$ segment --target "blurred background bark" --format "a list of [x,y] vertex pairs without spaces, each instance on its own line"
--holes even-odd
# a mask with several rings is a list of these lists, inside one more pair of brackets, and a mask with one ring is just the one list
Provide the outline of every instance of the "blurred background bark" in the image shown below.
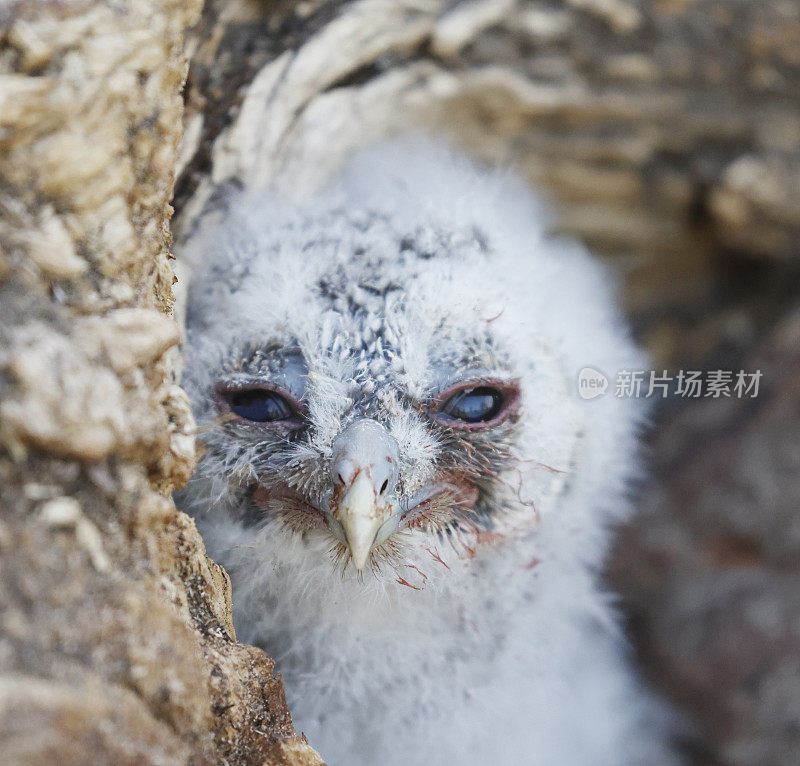
[[[349,150],[394,133],[423,129],[447,136],[476,157],[517,167],[552,199],[557,228],[586,242],[620,273],[626,308],[657,369],[763,369],[757,400],[667,400],[650,436],[652,479],[640,495],[640,513],[609,558],[609,581],[623,593],[623,606],[644,672],[688,714],[697,764],[796,764],[800,758],[800,5],[795,0],[205,0],[192,27],[193,3],[15,2],[1,14],[3,575],[2,657],[11,672],[63,684],[68,663],[123,690],[180,753],[224,751],[230,763],[258,762],[263,747],[302,748],[270,689],[267,659],[233,642],[212,564],[197,583],[206,561],[190,522],[176,514],[163,495],[191,469],[190,429],[181,392],[167,382],[175,363],[161,353],[173,342],[166,228],[171,172],[176,171],[173,228],[179,276],[189,277],[179,248],[219,186],[234,183],[302,195],[338,166]],[[156,587],[137,597],[158,622],[159,651],[146,652],[136,665],[118,647],[133,628],[119,595],[150,583],[189,605],[179,610],[181,630],[193,638],[176,640]],[[135,679],[178,662],[164,660],[181,646],[191,711],[177,715],[172,694]],[[98,532],[115,577],[96,575],[87,541]],[[182,31],[188,28],[182,142],[178,99]],[[102,582],[105,594],[77,584],[79,596],[61,593],[74,582]],[[101,726],[108,711],[89,711],[82,726]],[[241,685],[233,696],[221,701],[214,684]],[[124,474],[136,492],[119,492]]]

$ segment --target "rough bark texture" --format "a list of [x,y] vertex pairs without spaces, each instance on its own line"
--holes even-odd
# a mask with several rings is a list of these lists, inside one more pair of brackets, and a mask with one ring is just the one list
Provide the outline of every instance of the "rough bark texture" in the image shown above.
[[1,11],[0,64],[0,455],[0,750],[4,764],[321,764],[313,750],[295,734],[273,663],[260,650],[235,643],[228,576],[207,557],[193,522],[175,509],[168,493],[191,473],[195,458],[194,427],[186,396],[170,379],[169,350],[180,338],[172,310],[169,219],[177,147],[181,132],[184,30],[197,18],[199,2],[130,2],[18,3]]
[[[295,737],[270,663],[260,651],[234,643],[226,575],[206,559],[193,524],[173,509],[167,493],[190,472],[194,453],[191,421],[183,394],[170,380],[177,330],[170,317],[169,204],[174,170],[176,252],[217,189],[231,182],[297,194],[319,183],[351,148],[410,128],[444,132],[478,157],[514,164],[555,199],[559,226],[608,257],[624,276],[627,309],[657,368],[764,369],[761,397],[752,401],[676,401],[662,407],[652,441],[654,479],[641,497],[642,512],[611,558],[610,575],[622,592],[645,669],[695,721],[699,764],[795,764],[800,752],[800,698],[795,681],[800,663],[800,602],[792,587],[800,568],[800,451],[800,355],[800,6],[792,0],[397,0],[270,2],[214,0],[199,3],[83,1],[15,4],[0,13],[4,34],[0,48],[0,196],[2,527],[0,732],[18,761],[39,763],[56,752],[74,762],[261,762],[314,763],[312,750]],[[179,151],[182,35],[187,30],[188,78]]]

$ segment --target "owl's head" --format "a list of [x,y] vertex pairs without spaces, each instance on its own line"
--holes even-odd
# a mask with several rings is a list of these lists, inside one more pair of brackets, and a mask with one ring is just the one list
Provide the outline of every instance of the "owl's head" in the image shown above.
[[[409,585],[408,566],[423,576],[432,565],[448,570],[451,558],[472,559],[480,547],[500,545],[560,512],[563,524],[584,525],[590,539],[613,512],[596,493],[605,485],[616,503],[632,447],[635,415],[610,394],[605,401],[584,402],[577,396],[576,375],[583,365],[616,370],[639,360],[616,319],[605,277],[578,246],[547,239],[536,205],[519,182],[490,176],[440,150],[397,157],[395,147],[361,156],[335,187],[298,208],[241,196],[229,201],[229,212],[206,247],[206,267],[194,286],[188,314],[187,369],[184,382],[192,396],[206,451],[186,496],[196,514],[223,515],[229,524],[268,532],[274,545],[301,546],[351,577],[364,570],[388,571]],[[584,494],[592,510],[569,509],[564,497]]]

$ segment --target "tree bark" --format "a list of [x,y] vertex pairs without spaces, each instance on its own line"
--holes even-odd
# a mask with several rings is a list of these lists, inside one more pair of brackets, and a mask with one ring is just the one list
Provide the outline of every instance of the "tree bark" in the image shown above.
[[[800,535],[789,534],[800,499],[792,437],[800,423],[797,377],[800,204],[800,6],[785,0],[396,0],[258,2],[251,0],[29,2],[0,9],[0,473],[0,606],[2,610],[0,732],[13,761],[37,764],[56,754],[66,762],[318,763],[317,755],[294,732],[272,664],[259,650],[235,643],[226,574],[207,559],[192,521],[175,510],[168,493],[186,479],[195,461],[194,429],[185,395],[175,383],[179,332],[173,312],[170,226],[174,235],[181,297],[191,275],[181,251],[218,189],[231,183],[297,196],[326,180],[352,148],[410,129],[444,134],[480,159],[516,166],[553,199],[557,226],[603,254],[623,276],[629,317],[659,367],[765,367],[765,386],[756,408],[703,400],[665,409],[653,440],[655,480],[642,499],[643,517],[626,530],[611,573],[626,596],[646,667],[700,723],[701,762],[790,764],[800,744],[800,707],[781,678],[800,660],[800,642],[791,632],[800,612],[789,586],[800,562]],[[742,596],[778,618],[736,621]],[[768,449],[782,458],[758,463]]]
[[0,621],[0,751],[8,764],[321,764],[315,753],[295,732],[272,661],[260,650],[237,643],[231,618],[230,587],[226,573],[207,558],[193,521],[176,510],[168,495],[190,475],[195,459],[194,427],[186,395],[173,381],[171,352],[181,335],[172,313],[169,217],[182,110],[181,88],[185,73],[184,32],[201,10],[198,2],[19,2],[1,11],[4,31],[0,43],[0,417]]

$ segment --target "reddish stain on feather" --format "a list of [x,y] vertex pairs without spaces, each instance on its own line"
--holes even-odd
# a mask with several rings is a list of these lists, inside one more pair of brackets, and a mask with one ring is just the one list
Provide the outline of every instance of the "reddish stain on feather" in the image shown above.
[[406,580],[401,577],[398,577],[396,581],[399,584],[403,585],[418,591],[422,589],[421,588],[410,584]]
[[428,578],[426,574],[423,572],[416,566],[412,564],[410,564],[406,565],[415,570],[420,574],[423,579],[423,581],[427,581]]
[[552,473],[561,474],[566,473],[566,471],[561,469],[556,468],[548,465],[541,462],[535,461],[536,465]]
[[445,567],[445,568],[450,569],[446,562],[442,559],[438,553],[431,550],[431,548],[426,548],[426,549],[433,559]]

